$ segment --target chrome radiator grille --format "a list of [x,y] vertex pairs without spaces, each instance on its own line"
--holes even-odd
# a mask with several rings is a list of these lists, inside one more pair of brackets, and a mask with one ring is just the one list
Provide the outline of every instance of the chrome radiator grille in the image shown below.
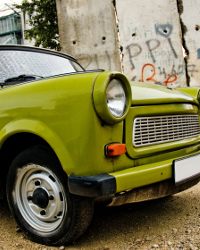
[[133,124],[133,144],[135,147],[139,147],[156,144],[175,141],[178,140],[185,139],[190,137],[197,136],[200,134],[199,124],[199,120],[198,115],[174,115],[172,116],[163,116],[147,117],[143,117],[135,118]]

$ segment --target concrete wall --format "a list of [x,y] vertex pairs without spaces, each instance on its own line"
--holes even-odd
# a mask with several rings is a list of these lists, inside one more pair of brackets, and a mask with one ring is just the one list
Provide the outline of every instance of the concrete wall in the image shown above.
[[[144,81],[152,84],[156,83],[162,85],[170,87],[190,86],[199,85],[200,77],[200,0],[153,0],[149,1],[145,0],[103,0],[99,1],[95,0],[57,0],[57,9],[58,13],[59,29],[62,51],[75,56],[86,69],[92,69],[101,68],[107,70],[116,70],[121,71],[132,81]],[[183,52],[185,47],[188,56],[184,59]]]
[[34,46],[35,44],[35,39],[33,39],[30,41],[26,39],[25,40],[24,32],[27,30],[31,29],[31,26],[29,24],[29,16],[26,12],[25,16],[24,13],[21,13],[22,26],[23,36],[23,44],[27,46]]
[[87,69],[95,69],[100,68],[110,70],[116,70],[121,71],[121,67],[119,51],[119,46],[117,29],[114,6],[113,5],[112,0],[103,0],[99,1],[95,0],[57,0],[57,9],[59,25],[59,32],[61,43],[62,51],[76,57],[81,64]]
[[188,54],[187,59],[187,71],[190,78],[190,86],[200,86],[200,1],[198,0],[179,0],[180,10],[180,15],[182,22],[183,32],[183,36],[185,44],[184,45],[186,48]]
[[186,81],[184,61],[182,49],[182,41],[179,17],[176,0],[167,0],[161,1],[153,0],[149,1],[143,0],[138,1],[136,0],[117,0],[116,3],[117,14],[119,21],[119,26],[120,42],[122,46],[124,75],[125,73],[131,81],[143,81],[151,83],[155,83],[168,86],[169,87],[177,87],[186,85]]

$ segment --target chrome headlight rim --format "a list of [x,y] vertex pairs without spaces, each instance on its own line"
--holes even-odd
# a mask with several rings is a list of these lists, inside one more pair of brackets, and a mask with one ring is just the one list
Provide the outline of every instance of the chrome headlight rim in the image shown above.
[[[114,72],[102,72],[96,79],[93,86],[92,95],[93,105],[95,110],[97,114],[101,119],[103,121],[107,124],[111,124],[110,125],[118,123],[123,120],[124,120],[128,112],[131,105],[132,94],[130,84],[127,78],[122,73]],[[121,84],[126,96],[126,103],[125,108],[123,114],[119,117],[113,116],[108,107],[107,102],[106,93],[108,86],[112,80],[118,80]]]

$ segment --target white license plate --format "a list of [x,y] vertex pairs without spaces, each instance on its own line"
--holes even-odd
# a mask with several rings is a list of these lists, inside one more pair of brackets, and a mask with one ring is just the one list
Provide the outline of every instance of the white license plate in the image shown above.
[[174,173],[175,185],[177,186],[181,184],[197,177],[200,176],[200,154],[196,154],[198,155],[193,155],[193,156],[180,159],[174,161]]

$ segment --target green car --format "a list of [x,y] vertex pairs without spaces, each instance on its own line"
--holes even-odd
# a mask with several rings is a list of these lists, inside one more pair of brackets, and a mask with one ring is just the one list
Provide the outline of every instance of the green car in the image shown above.
[[63,245],[74,241],[86,230],[92,218],[94,202],[105,202],[109,206],[114,206],[158,198],[171,195],[189,188],[198,183],[200,179],[200,150],[199,103],[200,99],[199,88],[183,88],[179,91],[161,86],[135,82],[129,82],[122,73],[101,70],[85,71],[82,67],[74,58],[64,54],[42,49],[22,46],[0,45],[0,164],[1,168],[0,183],[0,198],[7,197],[11,212],[22,231],[31,239],[36,242],[48,245]]

